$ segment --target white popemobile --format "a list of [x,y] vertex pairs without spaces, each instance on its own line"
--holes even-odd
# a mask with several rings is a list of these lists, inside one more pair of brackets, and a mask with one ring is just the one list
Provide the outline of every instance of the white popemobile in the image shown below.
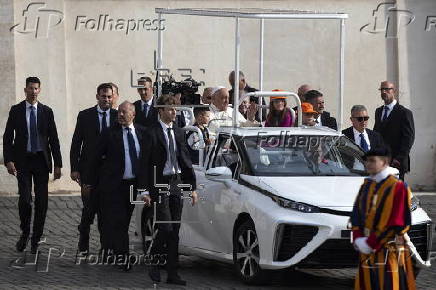
[[[194,166],[198,184],[202,184],[199,194],[201,199],[197,206],[192,207],[187,199],[184,205],[180,235],[180,252],[234,263],[242,281],[256,284],[264,279],[266,269],[280,269],[293,266],[315,268],[340,268],[357,266],[357,254],[350,241],[350,231],[347,226],[354,201],[366,175],[362,160],[363,152],[351,141],[340,133],[325,127],[302,127],[287,128],[220,128],[213,144],[207,148],[204,164]],[[431,244],[431,221],[414,196],[412,208],[413,225],[409,235],[416,249],[416,260],[422,264],[429,259]],[[153,210],[137,211],[137,228],[144,241],[144,250],[148,249],[152,240]]]

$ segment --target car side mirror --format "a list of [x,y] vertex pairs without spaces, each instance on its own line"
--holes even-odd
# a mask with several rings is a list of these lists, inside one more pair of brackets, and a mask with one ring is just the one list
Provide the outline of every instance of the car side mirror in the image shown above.
[[207,178],[214,180],[218,180],[231,179],[232,177],[232,172],[230,168],[223,166],[224,167],[219,167],[209,168],[206,172],[205,174]]

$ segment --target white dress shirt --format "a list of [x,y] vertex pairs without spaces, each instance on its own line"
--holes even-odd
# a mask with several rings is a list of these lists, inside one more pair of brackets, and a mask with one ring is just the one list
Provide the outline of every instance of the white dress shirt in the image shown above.
[[[144,115],[144,112],[147,117],[148,117],[148,115],[151,105],[152,107],[153,101],[153,96],[151,99],[146,102],[141,99],[141,111]],[[147,110],[147,112],[145,112],[143,111],[145,103],[146,104],[148,105]]]
[[127,128],[131,128],[131,133],[132,133],[135,144],[136,153],[138,158],[139,158],[140,148],[138,140],[135,129],[133,123],[126,127],[122,126],[123,130],[123,140],[125,159],[124,170],[123,179],[132,179],[136,177],[133,173],[132,167],[132,163],[130,159],[129,146],[127,136],[128,130],[125,129]]
[[110,126],[110,109],[105,110],[107,111],[102,110],[97,104],[98,118],[99,118],[100,130],[101,133],[102,127],[103,114],[105,111],[106,115],[106,125],[108,129]]
[[385,107],[387,107],[390,109],[387,111],[387,115],[386,118],[388,118],[393,109],[393,108],[397,103],[396,99],[395,99],[388,105],[384,105],[382,109],[381,120],[383,120],[385,109]]
[[315,119],[316,121],[315,125],[313,126],[322,126],[321,115],[320,113],[318,116],[319,117]]
[[372,149],[371,148],[369,137],[367,133],[366,128],[363,133],[362,133],[358,131],[353,127],[354,139],[355,142],[360,148],[361,140],[360,134],[363,134],[365,140],[368,145],[368,150]]
[[[38,121],[37,110],[38,102],[37,102],[33,105],[31,105],[31,104],[26,101],[26,119],[28,135],[27,146],[27,151],[30,152],[31,152],[31,141],[30,134],[31,136],[30,129],[30,114],[31,110],[30,107],[32,106],[35,108],[35,112],[36,128],[38,128]],[[39,138],[37,138],[37,146],[40,150],[41,148]]]
[[[169,128],[173,128],[173,123],[170,124],[172,125],[168,125],[163,122],[159,119],[159,122],[162,128],[166,143],[166,147],[167,157],[164,168],[163,173],[163,175],[172,175],[176,173],[174,166],[171,164],[171,160],[169,148],[169,139],[167,129]],[[171,133],[175,151],[177,152],[177,145],[175,139],[174,131],[172,130],[171,129]],[[178,169],[177,173],[181,173],[179,164],[176,165]],[[177,159],[176,162],[178,162]]]

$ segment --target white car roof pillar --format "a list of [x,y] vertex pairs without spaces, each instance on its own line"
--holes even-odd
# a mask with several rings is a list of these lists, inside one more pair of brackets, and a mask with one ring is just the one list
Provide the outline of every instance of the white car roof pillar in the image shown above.
[[239,82],[240,60],[240,22],[239,17],[236,17],[235,20],[235,76],[234,80],[233,101],[233,128],[236,128],[238,123],[237,120],[239,108]]

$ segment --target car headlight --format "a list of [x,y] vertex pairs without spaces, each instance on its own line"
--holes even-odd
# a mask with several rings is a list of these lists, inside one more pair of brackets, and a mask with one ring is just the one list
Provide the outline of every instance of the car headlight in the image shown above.
[[420,201],[416,196],[412,196],[411,203],[411,211],[413,211],[420,207]]
[[303,203],[297,202],[280,197],[276,196],[272,196],[272,198],[279,206],[302,212],[309,213],[315,213],[319,212],[319,208],[315,206],[310,205]]

